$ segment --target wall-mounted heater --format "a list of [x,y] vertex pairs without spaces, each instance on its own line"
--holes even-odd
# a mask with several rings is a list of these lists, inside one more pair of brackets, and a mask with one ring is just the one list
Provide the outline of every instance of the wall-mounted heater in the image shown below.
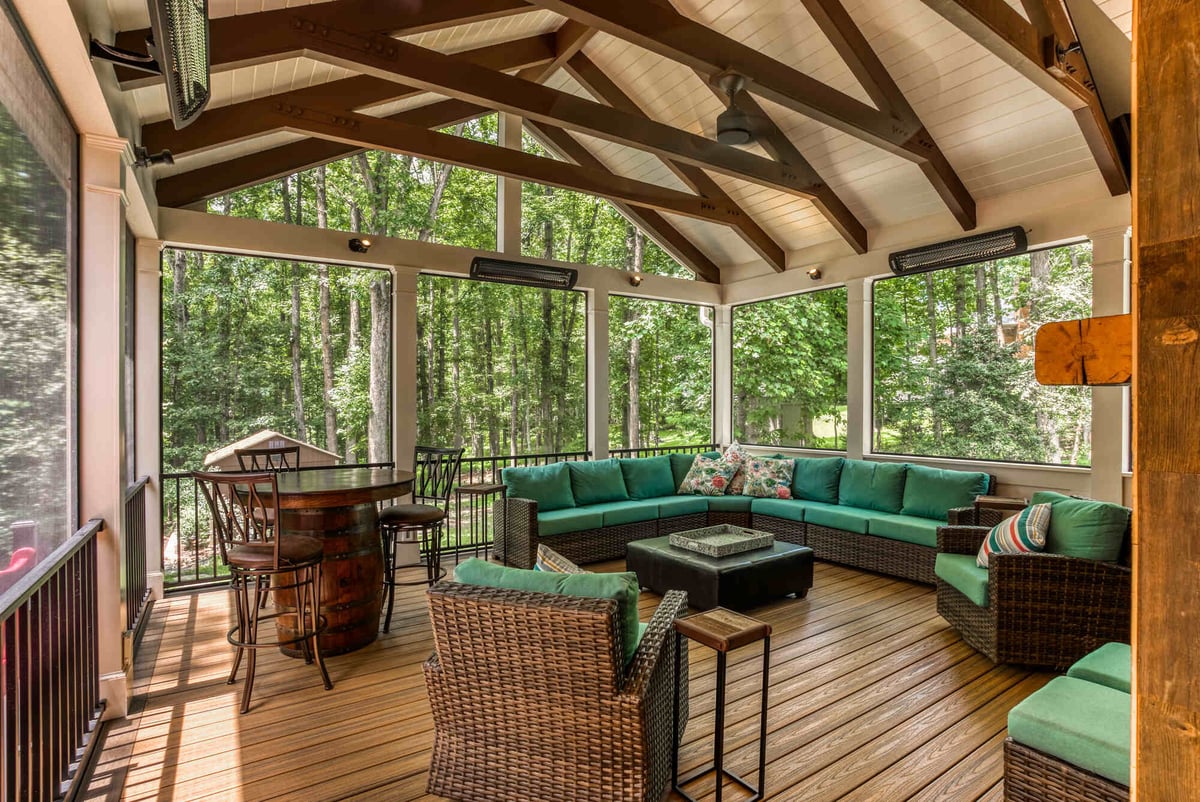
[[470,264],[470,277],[474,279],[509,284],[529,286],[547,289],[569,290],[575,286],[578,276],[578,271],[573,269],[502,260],[484,257],[475,257]]
[[896,275],[906,275],[977,263],[1024,253],[1028,246],[1025,230],[1018,226],[983,234],[974,235],[954,240],[893,253],[889,255],[889,266]]

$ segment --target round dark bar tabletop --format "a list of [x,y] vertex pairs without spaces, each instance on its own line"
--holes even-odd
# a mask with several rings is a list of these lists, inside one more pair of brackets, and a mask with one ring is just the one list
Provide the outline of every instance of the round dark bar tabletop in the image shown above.
[[409,471],[385,468],[344,468],[333,467],[325,469],[281,472],[276,476],[281,509],[307,509],[371,503],[401,496],[411,492],[414,474]]

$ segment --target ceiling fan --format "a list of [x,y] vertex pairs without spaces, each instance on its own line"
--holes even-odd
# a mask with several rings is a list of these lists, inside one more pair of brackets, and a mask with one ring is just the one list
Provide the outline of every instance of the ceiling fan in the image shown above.
[[725,73],[716,79],[717,86],[728,96],[728,107],[716,119],[716,139],[719,143],[729,145],[746,145],[755,141],[753,119],[744,111],[737,106],[735,98],[745,85],[745,77],[732,73]]

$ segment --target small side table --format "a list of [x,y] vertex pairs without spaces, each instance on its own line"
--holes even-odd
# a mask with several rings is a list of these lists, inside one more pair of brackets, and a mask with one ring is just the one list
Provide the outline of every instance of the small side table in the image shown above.
[[[478,556],[481,542],[483,543],[484,557],[487,557],[486,539],[488,535],[488,510],[493,496],[506,490],[506,485],[497,483],[477,483],[458,486],[455,490],[455,505],[456,551],[461,550],[462,522],[462,503],[465,495],[469,518],[468,531],[474,556]],[[477,500],[482,500],[482,519],[477,523],[475,512]]]
[[[681,787],[713,772],[717,774],[715,800],[721,802],[724,782],[726,776],[754,794],[743,802],[757,802],[765,797],[765,762],[771,625],[721,607],[709,611],[676,620],[676,677],[680,671],[681,640],[684,636],[717,652],[715,723],[713,764],[680,780],[678,773],[679,747],[679,687],[677,682],[674,696],[672,746],[672,789],[689,802],[696,801]],[[724,769],[723,760],[727,654],[732,650],[763,640],[759,747],[758,788],[754,787],[737,775]]]

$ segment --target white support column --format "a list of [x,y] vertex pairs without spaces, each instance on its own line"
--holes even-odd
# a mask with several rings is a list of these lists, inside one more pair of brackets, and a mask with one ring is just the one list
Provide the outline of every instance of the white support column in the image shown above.
[[872,374],[872,339],[873,307],[869,279],[851,279],[847,284],[847,395],[848,399],[846,452],[849,458],[860,459],[871,451],[873,426],[871,410]]
[[145,490],[146,506],[146,568],[148,585],[153,599],[161,599],[163,595],[161,489],[160,373],[161,369],[161,253],[163,244],[160,240],[138,239],[136,247],[135,335],[135,476],[146,475],[150,477]]
[[713,394],[713,441],[720,445],[727,445],[733,441],[734,435],[732,428],[732,307],[728,305],[716,305],[714,309]]
[[610,382],[609,351],[609,295],[606,289],[596,289],[585,292],[587,307],[587,441],[593,459],[606,459],[609,455]]
[[392,358],[393,376],[393,458],[398,469],[411,470],[416,440],[417,402],[417,289],[419,269],[397,266],[393,270],[393,354]]
[[[1123,472],[1128,446],[1126,415],[1128,389],[1123,387],[1097,387],[1092,390],[1091,428],[1092,441],[1091,496],[1096,499],[1118,503],[1123,503]],[[1128,311],[1129,288],[1126,240],[1127,227],[1116,227],[1089,233],[1093,250],[1093,316],[1119,315]]]
[[128,705],[129,681],[124,656],[125,590],[122,586],[122,521],[125,484],[123,415],[124,353],[123,343],[124,267],[122,258],[124,193],[122,183],[127,142],[123,139],[85,134],[81,142],[81,255],[79,271],[79,472],[81,521],[102,517],[106,525],[98,537],[97,604],[100,693],[107,701],[106,719],[125,717]]
[[[513,257],[519,257],[521,253],[521,221],[522,181],[513,178],[497,177],[497,251]],[[500,146],[520,151],[522,147],[522,117],[500,112],[498,138]]]

